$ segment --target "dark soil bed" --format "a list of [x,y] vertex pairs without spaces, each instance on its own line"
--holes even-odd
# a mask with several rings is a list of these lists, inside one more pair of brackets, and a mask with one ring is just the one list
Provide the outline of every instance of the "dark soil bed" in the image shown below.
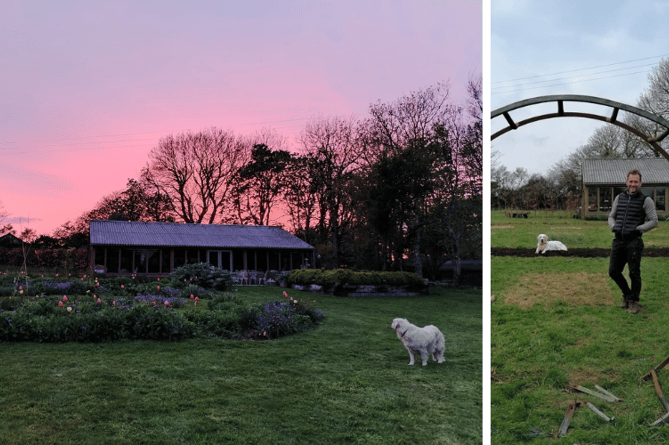
[[[534,249],[504,248],[491,248],[491,255],[496,256],[513,256],[522,257],[549,256],[582,257],[610,257],[610,248],[574,248],[567,251],[549,251],[543,254],[536,254]],[[643,251],[643,257],[669,257],[669,248],[645,248]]]

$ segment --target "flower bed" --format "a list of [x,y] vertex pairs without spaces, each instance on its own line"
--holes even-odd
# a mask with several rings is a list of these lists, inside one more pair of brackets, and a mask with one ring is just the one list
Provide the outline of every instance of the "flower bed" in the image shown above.
[[[0,341],[67,342],[96,342],[149,339],[170,341],[196,337],[214,337],[234,339],[272,339],[313,328],[324,317],[321,312],[306,302],[299,302],[285,295],[285,300],[253,305],[245,304],[231,294],[218,292],[214,289],[200,286],[225,287],[225,277],[212,276],[201,281],[199,276],[169,278],[150,282],[143,282],[129,278],[100,279],[87,277],[81,278],[14,278],[0,277],[0,286],[4,286],[8,296],[0,296]],[[208,303],[198,305],[201,299]]]

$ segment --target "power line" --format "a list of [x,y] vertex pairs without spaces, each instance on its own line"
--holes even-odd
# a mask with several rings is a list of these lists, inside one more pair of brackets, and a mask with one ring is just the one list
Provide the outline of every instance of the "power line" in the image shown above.
[[[611,76],[604,76],[596,78],[591,79],[575,80],[566,82],[562,82],[549,85],[544,85],[533,87],[525,87],[522,85],[516,85],[509,88],[513,88],[513,89],[502,91],[493,91],[492,94],[502,94],[528,90],[532,90],[544,88],[548,88],[567,85],[567,84],[571,84],[595,81],[600,80],[633,75],[640,74],[646,74],[652,71],[647,70],[645,71],[641,71],[630,73],[622,74]],[[550,81],[536,82],[539,83],[551,82],[554,80],[548,80]],[[502,86],[497,88],[503,88]]]
[[[602,71],[596,72],[589,74],[585,74],[581,76],[576,76],[576,78],[581,77],[593,76],[597,75],[610,73],[632,69],[642,68],[651,66],[655,66],[655,64],[647,64],[638,66],[626,68],[621,68],[613,70]],[[521,85],[514,85],[513,87],[518,86],[531,85],[543,83],[560,81],[573,79],[573,77],[563,77],[554,79],[542,80],[528,83]],[[512,87],[511,85],[510,86],[506,86],[492,87],[491,90],[495,90]],[[639,72],[629,73],[630,74],[635,74]]]
[[[614,63],[610,64],[594,66],[595,67],[582,68],[570,70],[554,73],[543,75],[538,75],[506,80],[502,81],[492,82],[491,86],[492,85],[503,83],[529,79],[559,75],[581,71],[585,71],[589,70],[602,68],[629,63],[636,62],[653,59],[665,57],[669,56],[669,54],[664,54],[662,55],[654,56]],[[633,66],[628,69],[634,68]]]

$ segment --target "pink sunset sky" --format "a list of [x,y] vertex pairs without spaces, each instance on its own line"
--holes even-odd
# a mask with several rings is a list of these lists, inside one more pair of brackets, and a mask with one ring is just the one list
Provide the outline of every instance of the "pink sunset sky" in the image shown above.
[[0,4],[0,202],[8,216],[0,225],[11,222],[18,233],[29,227],[44,235],[91,209],[106,195],[124,188],[129,178],[137,178],[151,150],[163,136],[215,126],[246,135],[270,127],[289,138],[295,151],[298,147],[295,138],[308,120],[321,116],[366,116],[370,103],[391,102],[408,93],[444,81],[450,82],[452,102],[465,103],[467,79],[481,75],[482,54],[481,1],[451,0],[225,1],[11,1]]

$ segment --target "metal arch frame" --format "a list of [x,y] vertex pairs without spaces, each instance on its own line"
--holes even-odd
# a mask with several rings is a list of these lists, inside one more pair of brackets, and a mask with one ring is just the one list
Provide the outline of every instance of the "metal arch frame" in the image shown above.
[[[492,140],[510,131],[531,123],[546,119],[561,117],[578,117],[598,120],[618,126],[636,135],[652,146],[655,151],[669,161],[669,154],[660,146],[660,142],[669,135],[669,121],[659,116],[639,108],[618,102],[593,96],[581,95],[550,95],[537,97],[516,102],[492,111],[490,119],[503,115],[509,125],[491,136]],[[647,119],[663,127],[664,131],[660,135],[653,137],[647,135],[637,129],[617,120],[619,109]],[[532,117],[519,122],[514,122],[509,113],[514,110],[533,105],[548,102],[557,102],[558,108],[557,112]],[[602,116],[590,113],[576,112],[565,112],[564,107],[564,102],[582,102],[609,107],[613,109],[611,116]]]

